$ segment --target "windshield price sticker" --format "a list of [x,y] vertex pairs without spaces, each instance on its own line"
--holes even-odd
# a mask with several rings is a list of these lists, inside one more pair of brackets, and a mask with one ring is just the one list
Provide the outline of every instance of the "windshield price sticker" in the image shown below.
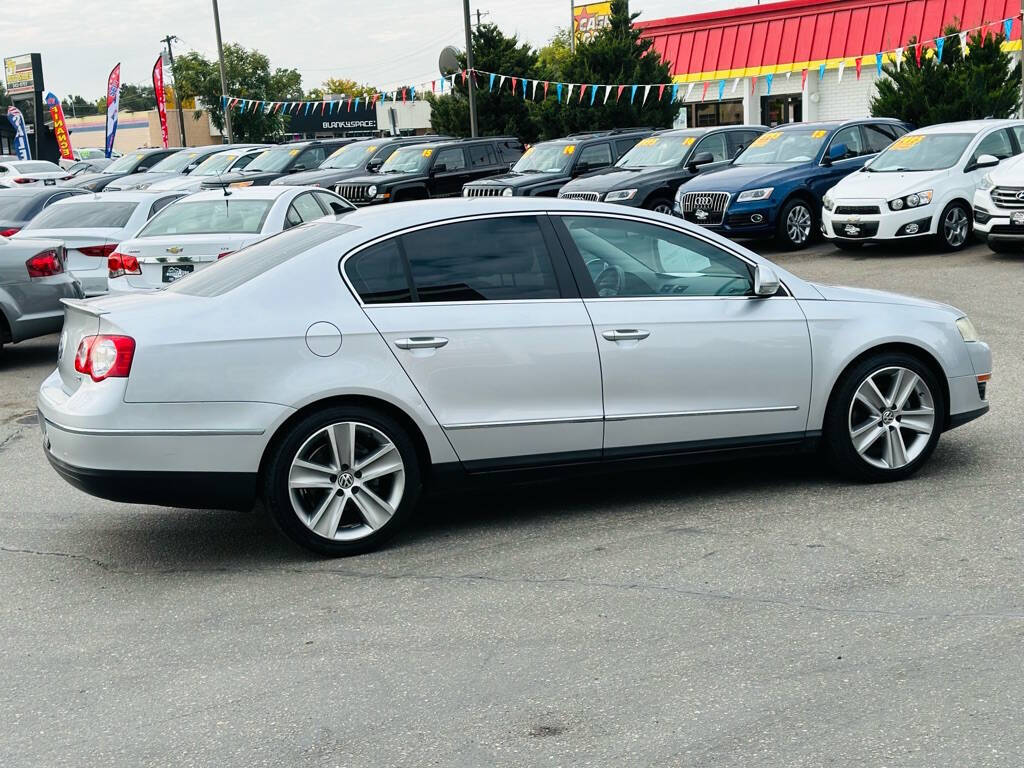
[[775,131],[762,134],[760,137],[753,142],[752,146],[757,147],[765,146],[771,142],[780,138],[783,134],[779,131]]
[[682,142],[684,146],[690,146],[694,144],[697,138],[693,137],[686,137]]
[[330,156],[331,157],[335,157],[345,152],[345,151],[350,147],[346,146],[338,149],[333,152]]
[[367,147],[366,151],[367,153],[371,153],[377,150],[377,145],[371,145]]
[[575,145],[568,145],[564,147],[563,152],[566,155],[572,155],[575,151]]
[[638,146],[655,146],[658,142],[658,138],[653,137],[645,138],[638,142]]
[[293,150],[289,150],[289,155],[294,156],[298,155],[300,151],[299,149],[291,149]]
[[825,137],[828,131],[824,130],[816,130],[811,134],[811,138],[816,139],[821,139]]
[[425,157],[431,157],[432,155],[433,150],[431,149],[424,149],[422,152],[422,156]]
[[522,157],[526,157],[530,155],[534,152],[534,147],[531,147],[527,148]]
[[905,150],[913,147],[922,142],[926,136],[923,135],[909,135],[902,137],[893,143],[890,148],[894,150]]

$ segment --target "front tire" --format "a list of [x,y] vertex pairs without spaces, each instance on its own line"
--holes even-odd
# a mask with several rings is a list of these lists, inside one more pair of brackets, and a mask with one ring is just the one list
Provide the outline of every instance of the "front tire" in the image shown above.
[[854,480],[873,482],[886,482],[904,479],[915,473],[933,452],[942,430],[945,407],[943,392],[933,372],[916,357],[902,353],[881,353],[867,358],[846,372],[837,385],[824,421],[823,447],[829,460],[840,473]]
[[667,215],[673,215],[673,206],[671,201],[665,198],[657,197],[648,201],[644,207],[649,210]]
[[416,504],[422,484],[415,444],[402,426],[387,414],[357,406],[335,406],[310,414],[293,425],[273,449],[263,477],[263,495],[272,518],[285,535],[300,546],[318,554],[335,557],[362,554],[381,546],[406,524]]
[[969,243],[972,232],[972,213],[963,202],[953,201],[946,206],[941,215],[936,236],[939,246],[943,251],[952,252],[961,250]]
[[810,205],[804,199],[796,198],[787,203],[782,209],[779,216],[777,227],[776,240],[782,246],[790,250],[799,250],[808,246],[811,242],[815,226],[815,217]]

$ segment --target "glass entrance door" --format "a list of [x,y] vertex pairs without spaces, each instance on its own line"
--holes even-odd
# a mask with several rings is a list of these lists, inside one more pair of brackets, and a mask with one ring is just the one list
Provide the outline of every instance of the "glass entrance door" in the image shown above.
[[790,94],[774,96],[762,96],[761,101],[761,112],[763,124],[772,127],[783,124],[802,121],[802,96],[798,94]]

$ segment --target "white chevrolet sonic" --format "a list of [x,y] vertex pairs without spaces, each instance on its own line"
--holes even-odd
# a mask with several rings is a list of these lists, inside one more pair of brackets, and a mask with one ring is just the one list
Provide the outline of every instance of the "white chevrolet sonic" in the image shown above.
[[892,294],[811,284],[697,225],[652,212],[565,200],[469,198],[374,207],[300,226],[256,244],[154,293],[68,302],[58,368],[41,386],[38,403],[47,456],[62,477],[91,494],[118,501],[206,507],[249,507],[259,495],[282,530],[302,546],[331,556],[358,553],[378,545],[406,523],[424,486],[488,473],[673,460],[685,461],[752,450],[821,450],[852,479],[883,481],[905,478],[926,462],[942,432],[984,414],[992,357],[967,318],[953,307]]

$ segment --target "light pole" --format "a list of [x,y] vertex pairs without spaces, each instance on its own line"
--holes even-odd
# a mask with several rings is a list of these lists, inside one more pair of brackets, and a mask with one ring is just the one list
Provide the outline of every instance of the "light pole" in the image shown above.
[[[218,54],[222,96],[228,96],[226,82],[226,71],[224,59],[220,24],[219,17],[218,0],[212,0]],[[228,144],[233,143],[233,134],[232,130],[230,110],[222,99],[222,105],[224,116],[224,121]]]
[[466,44],[466,52],[468,88],[470,124],[471,137],[476,137],[478,133],[474,78],[474,64],[472,46],[472,38],[470,16],[469,0],[463,0],[464,10],[464,20]]

